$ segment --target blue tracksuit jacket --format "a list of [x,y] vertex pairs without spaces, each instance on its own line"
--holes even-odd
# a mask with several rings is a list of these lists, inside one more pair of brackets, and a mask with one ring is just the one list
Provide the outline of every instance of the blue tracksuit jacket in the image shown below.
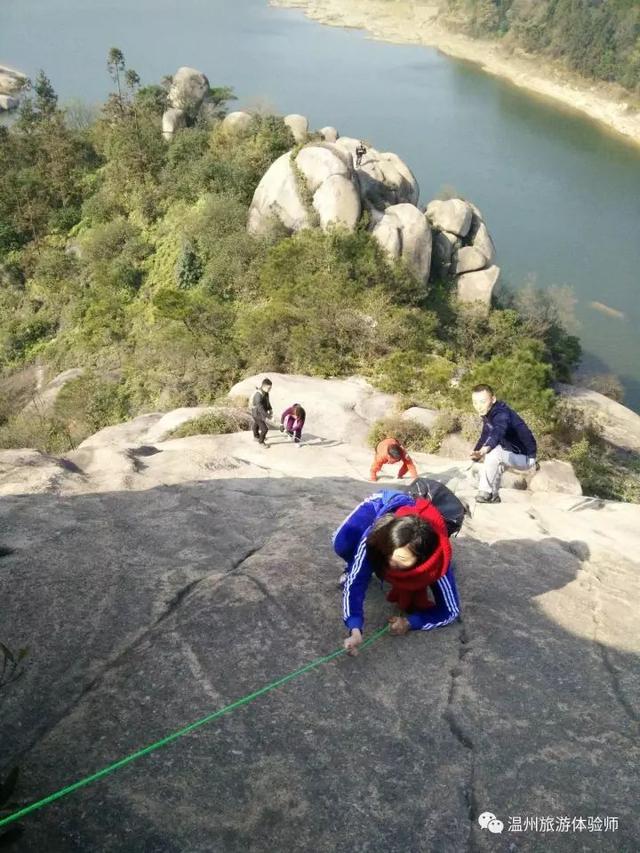
[[[394,511],[402,506],[415,504],[415,500],[411,495],[391,490],[384,490],[373,494],[358,506],[345,520],[332,536],[335,552],[347,562],[347,577],[343,589],[343,617],[346,627],[350,630],[356,628],[362,630],[364,623],[363,604],[373,570],[366,556],[366,537],[373,523],[383,514]],[[412,630],[428,630],[449,624],[459,617],[460,605],[452,563],[445,575],[430,587],[436,606],[424,611],[415,612],[407,616]]]

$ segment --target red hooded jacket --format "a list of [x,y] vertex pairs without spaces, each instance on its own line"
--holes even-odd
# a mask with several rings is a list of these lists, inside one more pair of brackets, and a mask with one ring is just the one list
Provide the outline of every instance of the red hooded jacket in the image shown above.
[[433,554],[424,562],[410,569],[402,570],[387,569],[383,579],[393,586],[387,595],[387,599],[398,604],[399,608],[408,612],[412,610],[424,610],[433,605],[427,593],[427,588],[445,575],[451,561],[452,551],[445,521],[440,513],[431,502],[423,498],[418,498],[413,506],[404,506],[395,511],[394,516],[401,517],[415,514],[430,524],[438,538],[438,545]]

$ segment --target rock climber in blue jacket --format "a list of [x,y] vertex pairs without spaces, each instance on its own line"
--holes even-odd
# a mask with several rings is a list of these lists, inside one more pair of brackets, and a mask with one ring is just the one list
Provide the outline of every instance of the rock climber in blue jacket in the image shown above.
[[371,495],[348,516],[332,536],[335,552],[348,564],[342,579],[342,616],[349,635],[343,646],[354,656],[363,640],[364,614],[364,600],[373,573],[382,581],[391,584],[387,599],[395,603],[405,614],[390,617],[391,634],[403,635],[412,630],[426,631],[449,624],[459,617],[460,605],[451,559],[452,553],[446,524],[441,514],[429,500],[397,491],[385,490]]

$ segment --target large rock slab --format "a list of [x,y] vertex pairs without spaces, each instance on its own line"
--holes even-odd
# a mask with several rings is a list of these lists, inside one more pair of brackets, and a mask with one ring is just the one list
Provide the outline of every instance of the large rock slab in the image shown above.
[[[486,225],[483,221],[478,221],[477,228],[473,229],[472,245],[473,249],[481,253],[485,259],[485,266],[490,266],[494,263],[496,256],[495,246]],[[474,222],[476,217],[474,214]]]
[[[45,808],[25,818],[20,851],[62,853],[72,850],[243,851],[490,851],[503,842],[527,853],[548,845],[547,834],[508,831],[509,816],[616,815],[619,829],[596,838],[599,851],[634,850],[638,836],[637,791],[640,638],[635,630],[640,593],[640,507],[545,493],[504,492],[503,504],[476,508],[454,545],[463,621],[436,631],[380,640],[354,660],[340,656],[65,799],[63,807]],[[343,566],[330,549],[331,532],[372,488],[355,477],[348,465],[366,466],[371,451],[330,441],[297,449],[285,442],[264,451],[247,434],[164,441],[117,487],[71,471],[49,493],[4,495],[0,503],[0,528],[13,553],[0,559],[0,593],[3,603],[2,640],[13,647],[31,646],[25,676],[4,690],[0,734],[8,764],[18,760],[21,772],[15,799],[27,803],[216,710],[340,646],[344,633],[335,579]],[[394,612],[374,583],[367,598],[367,635]],[[418,456],[421,468],[451,483],[462,478],[454,462]],[[501,839],[479,829],[477,813],[491,809],[506,825]],[[562,851],[584,853],[587,835],[563,833]],[[89,445],[121,452],[131,449],[112,432]],[[272,377],[287,403],[301,389]],[[416,796],[417,777],[446,797]],[[122,440],[144,434],[140,423],[121,430]],[[359,780],[357,807],[353,805],[353,779]]]
[[439,414],[438,410],[433,410],[415,406],[409,408],[402,413],[401,418],[404,420],[414,421],[419,423],[429,429],[433,428],[438,418]]
[[458,275],[483,269],[486,265],[486,258],[484,254],[472,246],[463,246],[458,249],[453,257],[452,266],[453,273]]
[[[352,444],[365,443],[368,432],[374,421],[392,414],[395,408],[397,398],[393,395],[385,394],[375,390],[367,381],[359,377],[352,377],[348,379],[325,379],[300,375],[269,373],[273,386],[270,396],[275,418],[279,423],[280,413],[296,401],[306,409],[307,417],[304,432],[332,440],[347,441]],[[229,398],[250,397],[262,378],[261,374],[247,378],[233,386],[229,393]]]
[[432,225],[436,230],[450,232],[464,238],[468,233],[471,226],[473,211],[469,203],[460,199],[436,200],[431,201],[427,206],[426,214]]
[[463,274],[458,277],[457,282],[457,295],[459,300],[464,303],[475,304],[486,310],[490,308],[493,291],[500,274],[500,268],[496,266],[492,266],[487,269]]
[[295,159],[296,164],[304,176],[309,191],[313,193],[331,176],[338,175],[348,178],[352,177],[352,169],[349,160],[341,149],[331,143],[316,143],[305,147],[300,150]]
[[318,132],[323,140],[331,143],[336,142],[339,137],[339,134],[336,128],[332,126],[326,126],[321,128]]
[[194,118],[209,90],[209,81],[203,73],[193,68],[184,66],[179,68],[173,76],[168,95],[168,104],[175,109],[182,110],[190,117]]
[[5,94],[0,94],[0,110],[4,111],[8,111],[16,109],[19,105],[19,100],[11,95]]
[[186,126],[187,122],[187,115],[185,109],[168,108],[163,114],[162,119],[162,132],[164,137],[167,141],[171,140],[176,132]]
[[305,142],[308,136],[309,130],[309,123],[307,117],[297,114],[290,114],[284,117],[284,124],[290,128],[296,142],[299,143]]
[[419,194],[418,182],[406,163],[393,152],[381,152],[372,147],[368,148],[359,166],[356,165],[357,161],[356,150],[360,144],[359,140],[349,137],[340,137],[335,144],[350,155],[358,177],[363,205],[372,210],[383,211],[387,206],[405,203],[417,205]]
[[359,194],[352,180],[347,176],[336,174],[328,177],[315,192],[313,199],[313,206],[319,217],[321,227],[325,230],[334,225],[343,227],[351,231],[355,230],[361,214],[361,207]]
[[601,425],[605,439],[618,447],[635,452],[640,453],[640,415],[608,397],[595,391],[589,389],[566,384],[559,384],[558,389],[560,395],[574,406],[584,411]]
[[583,494],[582,488],[570,463],[558,460],[541,461],[539,470],[532,476],[529,482],[529,489],[534,492],[552,492],[578,496]]
[[222,122],[222,127],[227,131],[235,133],[245,133],[251,125],[252,121],[252,117],[250,113],[243,111],[234,111],[225,116]]
[[414,205],[405,203],[387,207],[382,217],[373,227],[372,234],[378,241],[392,259],[402,259],[418,279],[424,283],[428,282],[431,264],[432,240],[431,231],[423,213]]
[[267,232],[274,220],[279,221],[291,234],[310,226],[310,213],[301,198],[296,177],[291,164],[291,156],[289,152],[280,156],[269,168],[256,188],[249,211],[248,220],[248,232],[258,235]]
[[[292,234],[311,225],[316,214],[323,229],[339,224],[350,230],[354,229],[360,217],[361,209],[358,187],[349,158],[344,151],[329,143],[313,143],[301,149],[293,159],[293,151],[283,155],[275,161],[265,174],[256,189],[250,208],[248,220],[248,231],[257,234],[264,233],[275,218]],[[310,205],[308,194],[312,194]]]

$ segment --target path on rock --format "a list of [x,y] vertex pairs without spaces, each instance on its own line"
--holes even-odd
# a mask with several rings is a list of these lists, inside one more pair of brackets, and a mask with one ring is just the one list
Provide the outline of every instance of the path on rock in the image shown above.
[[[502,505],[478,506],[454,545],[464,620],[449,628],[402,638],[386,637],[356,659],[338,659],[25,820],[20,851],[308,851],[535,851],[549,843],[540,832],[508,833],[508,816],[618,816],[618,832],[563,834],[558,850],[636,850],[639,693],[638,632],[640,507],[571,496],[505,490]],[[144,443],[162,416],[157,414],[102,432],[62,462],[28,451],[0,453],[0,524],[3,542],[16,550],[0,560],[4,642],[31,647],[25,676],[3,692],[0,731],[4,762],[21,767],[20,801],[34,800],[337,648],[344,636],[335,581],[341,567],[330,546],[331,531],[374,486],[365,482],[371,453],[361,445],[318,436],[299,449],[275,435],[268,451],[256,446],[247,433]],[[418,469],[446,480],[461,494],[470,495],[474,487],[460,462],[416,454]],[[367,600],[367,630],[381,626],[392,610],[375,584]],[[480,830],[475,817],[488,809],[506,822],[502,837]]]

